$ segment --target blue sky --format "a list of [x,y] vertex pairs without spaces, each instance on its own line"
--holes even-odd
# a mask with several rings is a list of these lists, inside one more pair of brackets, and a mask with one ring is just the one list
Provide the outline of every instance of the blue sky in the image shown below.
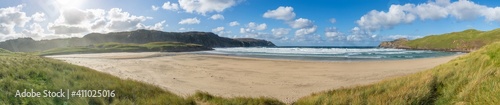
[[434,34],[440,34],[468,29],[491,30],[500,26],[500,2],[495,0],[475,0],[471,1],[463,0],[381,0],[289,0],[43,0],[0,0],[0,41],[22,37],[31,37],[35,39],[47,39],[73,37],[81,37],[86,34],[94,32],[103,33],[141,29],[181,32],[188,31],[200,31],[213,32],[221,36],[233,38],[249,37],[269,40],[280,46],[309,46],[313,45],[330,46],[375,46],[381,41],[385,41],[403,37],[412,39]]

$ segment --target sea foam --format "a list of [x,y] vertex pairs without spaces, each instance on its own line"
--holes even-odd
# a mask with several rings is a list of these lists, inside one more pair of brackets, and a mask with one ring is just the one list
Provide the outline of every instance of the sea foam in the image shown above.
[[413,50],[397,49],[377,48],[373,47],[369,48],[350,48],[342,47],[344,48],[326,47],[275,47],[271,48],[259,47],[252,47],[248,48],[244,47],[237,47],[235,48],[214,48],[215,50],[211,51],[207,51],[197,52],[195,53],[210,54],[218,54],[238,56],[253,57],[264,58],[287,59],[312,60],[342,61],[345,60],[387,60],[408,59],[421,58],[436,57],[452,55],[457,53],[423,50]]

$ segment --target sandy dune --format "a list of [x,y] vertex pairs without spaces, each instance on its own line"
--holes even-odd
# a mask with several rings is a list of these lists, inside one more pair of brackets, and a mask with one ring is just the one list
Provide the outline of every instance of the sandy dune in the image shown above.
[[448,61],[459,56],[459,55],[444,57],[407,60],[381,61],[349,62],[322,62],[260,59],[252,58],[234,57],[215,55],[198,55],[178,53],[167,53],[145,52],[143,53],[114,53],[92,54],[83,54],[48,56],[49,57],[62,60],[74,64],[84,66],[120,77],[133,79],[157,85],[175,93],[186,96],[192,94],[197,90],[206,91],[212,94],[226,97],[241,96],[257,97],[261,96],[274,97],[288,103],[292,102],[301,97],[309,95],[313,93],[342,87],[373,83],[389,77],[401,76],[417,72],[431,68]]

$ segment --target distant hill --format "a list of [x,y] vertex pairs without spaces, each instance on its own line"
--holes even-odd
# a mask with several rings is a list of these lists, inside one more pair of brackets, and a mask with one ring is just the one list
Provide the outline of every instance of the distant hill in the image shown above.
[[124,32],[114,32],[105,34],[97,33],[91,33],[86,35],[82,38],[72,38],[60,39],[46,40],[36,41],[30,38],[23,38],[8,40],[4,42],[0,42],[0,48],[16,52],[28,52],[41,51],[55,48],[59,48],[77,46],[88,46],[94,44],[106,43],[110,42],[125,43],[130,43],[143,44],[151,42],[164,42],[162,41],[175,42],[190,43],[199,44],[208,47],[259,47],[257,46],[266,47],[271,47],[276,45],[269,41],[250,38],[233,39],[231,38],[221,37],[213,33],[209,32],[166,32],[150,30],[144,30],[142,29],[140,30]]
[[459,32],[455,32],[438,35],[432,35],[417,39],[413,40],[397,39],[399,40],[382,42],[378,47],[389,48],[413,49],[429,50],[447,51],[470,52],[478,49],[485,45],[498,41],[500,41],[500,29],[497,29],[489,31],[480,31],[472,29],[468,29],[470,30],[466,30]]

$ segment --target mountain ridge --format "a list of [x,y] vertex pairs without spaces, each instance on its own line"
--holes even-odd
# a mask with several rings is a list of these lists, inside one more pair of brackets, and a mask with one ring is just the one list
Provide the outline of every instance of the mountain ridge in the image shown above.
[[271,41],[249,38],[240,38],[234,39],[230,38],[222,37],[210,32],[165,32],[161,31],[149,30],[140,29],[140,30],[120,32],[100,33],[90,33],[81,38],[68,38],[60,39],[44,40],[36,41],[31,38],[21,38],[0,42],[0,48],[1,48],[15,52],[28,52],[41,51],[56,48],[68,47],[77,46],[86,46],[94,44],[106,43],[110,42],[125,43],[130,43],[143,44],[151,42],[177,42],[199,44],[208,47],[272,47],[276,46]]

